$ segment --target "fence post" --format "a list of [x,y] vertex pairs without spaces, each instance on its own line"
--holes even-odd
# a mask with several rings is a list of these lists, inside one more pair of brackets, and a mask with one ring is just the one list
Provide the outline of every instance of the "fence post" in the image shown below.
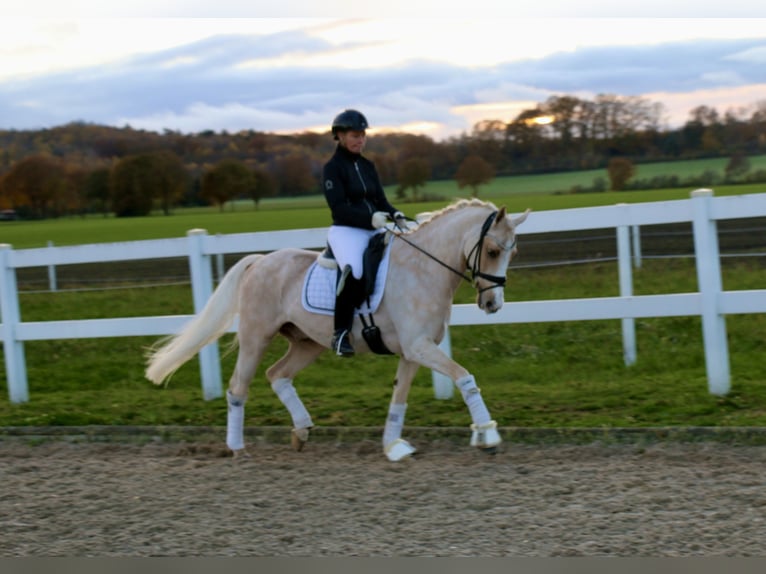
[[29,401],[27,376],[23,342],[16,339],[16,329],[21,320],[15,269],[10,265],[10,257],[12,250],[10,244],[0,244],[0,320],[2,320],[3,345],[8,387],[9,398],[12,403],[20,403]]
[[[632,282],[631,253],[630,255],[630,230],[629,226],[623,225],[617,227],[617,245],[620,297],[632,297],[633,293]],[[624,362],[627,367],[635,364],[637,354],[636,349],[635,318],[621,318]]]
[[638,225],[631,226],[632,238],[633,254],[634,266],[637,268],[641,268],[642,264],[641,241],[640,232],[640,226]]
[[[217,279],[216,284],[219,284],[223,278],[224,274],[224,253],[216,253],[216,272],[217,270],[216,277]],[[222,237],[222,234],[216,233],[216,238]]]
[[[193,300],[195,313],[200,313],[213,292],[213,282],[211,257],[204,254],[204,238],[208,235],[204,229],[194,229],[187,232],[189,243],[189,260]],[[223,396],[220,361],[217,341],[202,348],[199,353],[200,371],[203,394],[205,401]]]
[[[454,385],[452,380],[445,375],[436,371],[432,371],[432,380],[435,398],[440,399],[448,399],[452,398]],[[439,345],[440,349],[449,356],[451,356],[451,346],[450,335],[448,326],[445,326],[445,333],[443,338]]]
[[[53,292],[57,291],[57,281],[56,268],[54,264],[48,265],[49,290]],[[50,248],[54,247],[54,242],[50,240],[47,243],[48,247]]]
[[716,222],[712,215],[712,207],[713,191],[709,189],[699,189],[691,192],[695,257],[698,280],[698,288],[701,298],[701,312],[704,347],[709,393],[716,395],[726,395],[730,389],[730,379],[729,358],[725,318],[719,311],[718,302],[722,289],[719,248]]

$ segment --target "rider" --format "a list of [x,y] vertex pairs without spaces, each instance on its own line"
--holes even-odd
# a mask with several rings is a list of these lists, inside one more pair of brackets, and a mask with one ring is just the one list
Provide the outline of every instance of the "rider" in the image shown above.
[[374,164],[368,159],[361,155],[366,139],[367,119],[357,110],[347,109],[336,116],[332,124],[332,135],[338,143],[334,154],[323,168],[323,184],[326,200],[331,211],[333,223],[328,232],[328,242],[342,271],[337,290],[334,315],[334,334],[331,347],[337,355],[346,357],[355,354],[349,339],[355,310],[362,288],[363,254],[371,236],[381,231],[390,216],[401,226],[405,225],[404,215],[388,202]]

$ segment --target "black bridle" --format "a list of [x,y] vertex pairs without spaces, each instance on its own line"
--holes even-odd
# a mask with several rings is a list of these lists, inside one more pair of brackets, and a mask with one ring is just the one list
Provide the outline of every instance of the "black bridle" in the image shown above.
[[[493,275],[485,273],[480,270],[480,262],[484,241],[495,218],[498,212],[494,210],[483,223],[478,241],[468,254],[467,261],[470,261],[472,255],[475,253],[473,264],[469,275],[454,268],[435,257],[431,254],[407,239],[403,233],[396,233],[397,237],[449,270],[456,274],[476,288],[478,294],[497,287],[504,287],[506,282],[506,277]],[[479,289],[477,278],[484,279],[494,284],[493,285]],[[516,246],[516,237],[508,249],[511,250]]]

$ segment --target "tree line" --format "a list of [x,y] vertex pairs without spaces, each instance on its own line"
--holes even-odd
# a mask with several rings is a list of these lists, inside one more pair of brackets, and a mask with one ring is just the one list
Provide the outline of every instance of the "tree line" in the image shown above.
[[[0,130],[0,208],[37,218],[99,212],[127,216],[145,215],[158,208],[168,215],[175,206],[216,205],[222,209],[232,199],[250,198],[257,207],[263,197],[321,194],[320,171],[336,146],[330,135],[308,132],[284,135],[248,130],[235,133],[206,131],[190,135],[170,130],[155,132],[74,122],[56,128],[36,130]],[[722,113],[706,105],[693,108],[683,126],[671,129],[665,125],[663,104],[640,97],[601,94],[590,100],[570,95],[554,96],[523,111],[509,122],[491,119],[477,122],[469,132],[438,142],[427,136],[404,133],[380,133],[370,138],[365,154],[377,164],[383,185],[394,185],[398,198],[428,199],[423,190],[427,181],[452,179],[476,196],[481,186],[499,175],[507,175],[608,168],[609,182],[596,183],[591,190],[627,188],[635,163],[716,157],[731,157],[733,180],[745,178],[748,156],[766,153],[766,100]]]

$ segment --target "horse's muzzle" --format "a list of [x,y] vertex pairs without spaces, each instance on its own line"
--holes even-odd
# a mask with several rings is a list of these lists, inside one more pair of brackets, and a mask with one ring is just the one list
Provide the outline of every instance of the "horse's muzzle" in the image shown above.
[[500,310],[503,304],[503,299],[496,297],[485,297],[484,294],[480,294],[478,298],[478,307],[484,311],[488,314],[493,314]]

